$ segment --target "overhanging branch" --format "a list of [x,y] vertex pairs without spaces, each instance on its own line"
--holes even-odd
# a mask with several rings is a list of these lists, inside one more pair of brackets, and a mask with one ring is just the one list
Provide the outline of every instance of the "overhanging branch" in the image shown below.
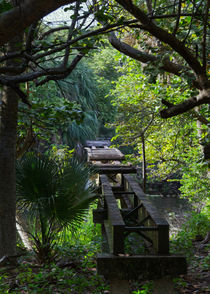
[[[192,97],[188,99],[183,102],[176,105],[174,105],[171,103],[163,99],[161,102],[169,108],[160,111],[160,116],[163,118],[169,118],[186,112],[193,109],[194,107],[205,104],[210,104],[210,97],[206,91],[205,92],[196,97]],[[199,119],[200,120],[198,116],[197,119]],[[203,120],[202,123],[204,122]]]
[[151,20],[137,5],[134,5],[132,0],[115,0],[133,16],[143,24],[145,28],[151,35],[155,37],[159,40],[167,44],[181,56],[184,58],[184,59],[189,65],[197,75],[201,75],[205,74],[205,71],[198,60],[185,45],[177,38],[171,34],[166,30],[158,26],[153,22]]
[[38,21],[45,16],[51,12],[64,5],[76,2],[76,0],[61,0],[57,1],[53,0],[28,0],[26,1],[21,1],[20,7],[16,7],[6,12],[1,14],[0,19],[0,46],[1,46],[10,41],[14,37],[32,24]]
[[[156,56],[141,51],[136,49],[125,43],[119,40],[113,32],[109,34],[109,40],[112,46],[119,51],[124,54],[134,59],[143,63],[153,62],[157,62],[158,61],[161,63],[160,68],[167,72],[180,76],[182,72],[183,71],[191,70],[188,68],[172,62],[167,59],[162,60]],[[195,76],[191,73],[187,73],[190,77],[194,77]]]
[[58,74],[46,76],[42,81],[36,83],[37,86],[43,85],[44,84],[51,80],[59,80],[64,79],[74,70],[76,66],[79,62],[85,55],[84,53],[79,53],[72,61],[70,66],[64,69],[62,73],[61,72]]

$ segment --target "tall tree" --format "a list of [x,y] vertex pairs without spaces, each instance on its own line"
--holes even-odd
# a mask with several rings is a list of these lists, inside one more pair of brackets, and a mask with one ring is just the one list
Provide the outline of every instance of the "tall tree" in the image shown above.
[[[0,177],[0,201],[1,205],[0,220],[0,258],[5,255],[15,255],[15,249],[16,238],[15,229],[15,173],[14,168],[16,140],[16,133],[18,106],[18,99],[20,99],[30,107],[30,102],[27,95],[24,90],[23,83],[33,81],[36,86],[40,86],[51,80],[61,80],[68,76],[74,69],[78,63],[90,50],[94,48],[98,40],[97,35],[113,30],[118,24],[109,24],[99,28],[93,26],[94,21],[92,1],[74,0],[64,0],[58,1],[50,0],[44,1],[37,0],[13,1],[2,0],[0,3],[0,37],[1,53],[0,60],[1,64],[0,73],[0,83],[4,88],[1,104],[0,139]],[[67,22],[58,27],[50,27],[41,22],[40,19],[52,11],[66,4],[73,4],[65,9],[69,10],[71,16]],[[73,59],[69,60],[73,54]],[[54,62],[58,62],[56,67]]]
[[[16,139],[17,121],[18,105],[19,95],[13,88],[4,86],[2,91],[1,108],[0,116],[1,120],[0,127],[0,199],[1,203],[0,216],[0,257],[7,255],[15,255],[16,251],[16,223],[15,219],[16,203],[16,198],[15,187],[16,183],[15,178],[15,159]],[[21,49],[23,34],[13,37],[6,47],[7,55]],[[7,68],[18,67],[22,59],[18,58],[19,59],[7,59],[6,64]]]

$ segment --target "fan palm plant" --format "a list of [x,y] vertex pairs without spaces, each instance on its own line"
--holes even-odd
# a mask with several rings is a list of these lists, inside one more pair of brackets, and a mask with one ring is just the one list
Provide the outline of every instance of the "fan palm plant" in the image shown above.
[[30,220],[31,227],[30,234],[34,242],[38,259],[42,263],[50,260],[52,256],[54,239],[57,233],[67,228],[74,229],[83,221],[90,203],[96,198],[93,186],[89,183],[89,179],[91,172],[89,168],[83,164],[78,162],[74,159],[70,159],[68,163],[62,164],[58,163],[46,156],[29,153],[17,162],[17,196],[18,210],[22,211],[26,210]]

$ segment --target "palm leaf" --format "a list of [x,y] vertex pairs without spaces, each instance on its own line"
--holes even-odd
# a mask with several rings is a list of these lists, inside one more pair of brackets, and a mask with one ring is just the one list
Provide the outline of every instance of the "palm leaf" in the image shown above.
[[34,213],[49,202],[52,197],[55,197],[58,183],[60,175],[59,174],[59,168],[57,164],[52,160],[45,156],[40,156],[30,153],[17,162],[16,175],[16,183],[17,199],[19,206],[22,205],[31,209]]
[[46,222],[46,220],[51,223],[57,224],[59,227],[72,226],[74,227],[83,220],[85,216],[90,203],[96,198],[92,184],[89,183],[89,178],[91,174],[91,170],[82,163],[78,163],[75,159],[71,159],[68,163],[62,166],[47,157],[47,156],[31,154],[27,154],[22,160],[18,161],[17,166],[17,196],[19,209],[27,207],[31,214],[32,215],[38,215],[41,219],[40,221]]

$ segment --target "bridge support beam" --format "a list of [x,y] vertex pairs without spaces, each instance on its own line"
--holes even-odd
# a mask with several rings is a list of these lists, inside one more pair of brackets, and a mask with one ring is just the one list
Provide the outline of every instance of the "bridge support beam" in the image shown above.
[[114,279],[123,280],[146,279],[152,280],[161,279],[169,276],[171,277],[175,277],[181,274],[186,274],[187,270],[187,266],[185,257],[181,256],[165,255],[162,256],[158,255],[152,255],[142,256],[138,255],[128,256],[118,256],[111,254],[102,254],[97,257],[97,268],[98,274],[102,275],[106,278],[111,280]]

